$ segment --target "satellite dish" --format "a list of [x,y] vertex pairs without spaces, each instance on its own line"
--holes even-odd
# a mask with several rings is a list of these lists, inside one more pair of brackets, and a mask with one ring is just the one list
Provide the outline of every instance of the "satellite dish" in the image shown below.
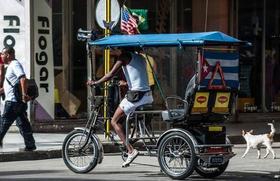
[[111,0],[111,21],[110,23],[106,23],[106,0],[101,0],[97,3],[96,12],[96,20],[98,24],[102,29],[106,29],[106,26],[111,26],[107,28],[113,29],[111,28],[115,27],[119,20],[120,14],[120,6],[118,2],[118,0]]

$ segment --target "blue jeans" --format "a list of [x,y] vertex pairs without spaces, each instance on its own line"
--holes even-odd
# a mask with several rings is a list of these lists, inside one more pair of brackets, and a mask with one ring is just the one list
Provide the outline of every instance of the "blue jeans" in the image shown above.
[[16,120],[16,124],[18,127],[22,136],[23,136],[26,147],[27,148],[35,148],[35,141],[33,135],[32,129],[28,119],[26,110],[27,110],[27,103],[6,101],[4,107],[4,109],[0,126],[0,143],[2,143],[3,138],[14,121]]

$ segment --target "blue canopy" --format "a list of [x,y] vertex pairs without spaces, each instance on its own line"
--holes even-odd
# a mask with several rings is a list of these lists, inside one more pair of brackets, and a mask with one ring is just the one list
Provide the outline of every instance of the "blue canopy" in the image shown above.
[[216,31],[212,32],[188,33],[168,34],[148,34],[126,35],[113,35],[92,41],[87,42],[90,46],[113,47],[131,47],[135,46],[146,47],[172,46],[193,46],[224,45],[250,45],[250,42],[242,41],[227,35],[221,32]]

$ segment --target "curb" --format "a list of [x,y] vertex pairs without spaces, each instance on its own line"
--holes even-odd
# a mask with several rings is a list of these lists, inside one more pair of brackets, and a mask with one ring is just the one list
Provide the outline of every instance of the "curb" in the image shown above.
[[[29,152],[25,151],[24,151],[4,152],[0,153],[0,162],[22,161],[33,160],[51,159],[56,158],[62,158],[62,150],[60,149],[52,149],[48,150],[38,150]],[[120,151],[118,147],[113,145],[112,143],[103,143],[104,154],[105,153],[119,153]]]
[[0,162],[17,161],[35,160],[47,159],[56,158],[61,158],[61,150],[37,150],[39,151],[25,152],[18,152],[20,151],[14,152],[4,152],[0,154]]

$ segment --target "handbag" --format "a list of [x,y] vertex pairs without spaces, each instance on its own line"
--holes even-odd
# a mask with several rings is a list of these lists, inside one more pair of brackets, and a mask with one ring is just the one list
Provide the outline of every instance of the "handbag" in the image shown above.
[[136,102],[142,99],[145,94],[147,91],[138,91],[128,90],[126,96],[127,100],[130,102]]

